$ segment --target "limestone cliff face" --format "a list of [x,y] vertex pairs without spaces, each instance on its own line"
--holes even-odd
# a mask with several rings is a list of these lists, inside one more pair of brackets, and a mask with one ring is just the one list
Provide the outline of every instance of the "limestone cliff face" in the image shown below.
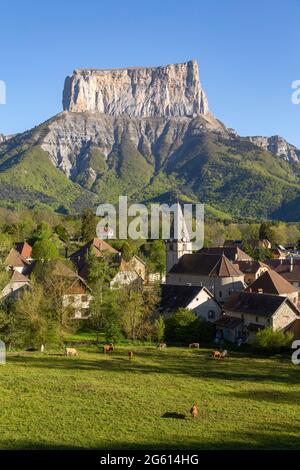
[[208,103],[200,82],[197,62],[193,60],[185,63],[157,67],[117,69],[107,70],[85,69],[75,70],[72,76],[66,78],[63,94],[63,109],[72,112],[83,112],[87,111],[95,113],[107,114],[115,116],[150,117],[195,116],[208,114]]
[[293,145],[289,143],[281,137],[277,135],[269,137],[259,136],[248,137],[249,140],[256,145],[276,155],[281,157],[290,163],[300,163],[300,150]]

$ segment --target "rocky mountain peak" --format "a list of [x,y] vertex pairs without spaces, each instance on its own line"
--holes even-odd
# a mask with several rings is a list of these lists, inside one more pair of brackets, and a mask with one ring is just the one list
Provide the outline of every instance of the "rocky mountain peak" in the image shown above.
[[200,82],[197,61],[192,60],[184,63],[155,67],[135,67],[105,70],[99,69],[78,69],[65,79],[63,95],[63,109],[72,112],[82,112],[86,111],[117,116],[146,117],[155,117],[194,116],[208,114],[208,103]]
[[290,163],[300,163],[300,150],[280,136],[275,135],[270,137],[258,136],[253,136],[247,137],[251,142],[260,147],[276,155],[281,157]]

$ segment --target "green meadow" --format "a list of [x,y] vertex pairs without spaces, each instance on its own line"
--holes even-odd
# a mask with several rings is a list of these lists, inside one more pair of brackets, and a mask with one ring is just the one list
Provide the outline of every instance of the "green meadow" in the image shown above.
[[[78,348],[79,356],[75,358],[66,357],[59,351],[8,353],[6,365],[0,365],[1,410],[0,419],[0,449],[9,449],[181,449],[295,449],[300,447],[300,367],[291,364],[290,359],[278,356],[262,358],[235,352],[227,360],[215,360],[210,357],[211,350],[205,349],[170,348],[160,351],[153,347],[140,345],[129,347],[135,352],[132,361],[128,359],[128,346],[117,347],[114,353],[105,355],[95,346]],[[194,402],[199,405],[199,418],[192,420],[188,411]]]

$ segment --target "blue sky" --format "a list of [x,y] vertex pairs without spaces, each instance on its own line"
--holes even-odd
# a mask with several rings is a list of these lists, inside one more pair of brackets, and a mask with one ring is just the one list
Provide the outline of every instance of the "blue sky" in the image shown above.
[[132,0],[123,1],[65,0],[48,2],[12,0],[1,4],[0,17],[0,80],[6,81],[7,93],[7,105],[0,105],[0,132],[8,134],[23,131],[36,125],[62,110],[61,100],[64,78],[76,68],[85,67],[102,68],[159,65],[185,61],[194,57],[199,63],[200,75],[212,112],[229,127],[234,127],[241,135],[268,135],[279,134],[300,147],[300,106],[291,103],[291,82],[300,78],[299,55],[299,30],[300,0],[254,0],[250,1],[224,0],[195,1],[155,0],[145,2]]

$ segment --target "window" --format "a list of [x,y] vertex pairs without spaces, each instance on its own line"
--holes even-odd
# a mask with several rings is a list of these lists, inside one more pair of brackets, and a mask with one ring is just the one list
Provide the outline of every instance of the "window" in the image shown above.
[[215,317],[215,312],[212,310],[211,309],[208,313],[208,319],[214,319]]
[[219,291],[219,296],[221,299],[222,295],[222,291]]
[[86,295],[82,295],[81,298],[82,303],[83,302],[87,302],[88,300],[88,296]]

